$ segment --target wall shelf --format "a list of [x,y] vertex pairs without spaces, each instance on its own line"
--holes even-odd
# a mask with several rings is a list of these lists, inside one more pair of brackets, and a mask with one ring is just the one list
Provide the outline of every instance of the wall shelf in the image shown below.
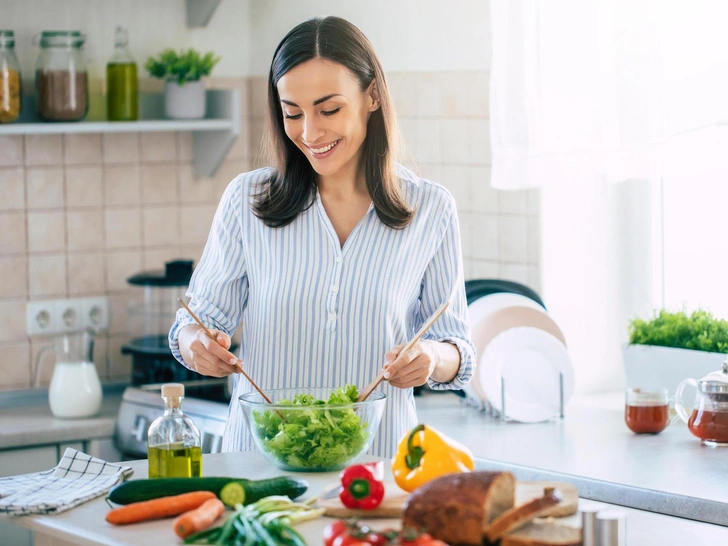
[[[206,117],[201,119],[178,120],[164,119],[164,93],[140,93],[140,120],[131,122],[112,122],[89,115],[85,120],[77,122],[45,122],[36,118],[35,97],[31,95],[24,96],[21,116],[16,122],[0,126],[0,135],[66,134],[97,133],[179,132],[188,131],[193,133],[193,159],[195,174],[201,177],[209,177],[214,175],[234,141],[240,133],[241,117],[239,92],[234,89],[206,91]],[[92,105],[94,100],[103,101],[103,97],[92,97]]]

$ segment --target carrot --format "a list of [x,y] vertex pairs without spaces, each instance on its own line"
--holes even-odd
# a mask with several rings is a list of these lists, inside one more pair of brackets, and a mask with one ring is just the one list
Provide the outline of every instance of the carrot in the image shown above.
[[184,538],[194,533],[206,530],[222,515],[225,509],[225,505],[217,498],[206,500],[200,507],[184,513],[176,518],[173,525],[176,533],[179,537]]
[[116,525],[123,525],[155,519],[176,516],[199,507],[207,500],[216,498],[214,493],[207,491],[199,491],[174,496],[164,497],[147,501],[133,503],[109,511],[106,516],[106,521]]

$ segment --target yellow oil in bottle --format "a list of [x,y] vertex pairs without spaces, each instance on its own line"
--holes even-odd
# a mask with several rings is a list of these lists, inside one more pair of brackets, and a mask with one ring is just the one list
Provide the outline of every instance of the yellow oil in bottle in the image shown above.
[[202,464],[202,456],[201,447],[197,446],[193,447],[188,447],[181,444],[171,444],[148,448],[148,462],[149,478],[176,477],[197,477],[201,476]]

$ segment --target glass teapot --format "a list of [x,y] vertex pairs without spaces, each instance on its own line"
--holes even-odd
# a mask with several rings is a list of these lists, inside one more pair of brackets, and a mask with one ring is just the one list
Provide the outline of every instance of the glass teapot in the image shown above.
[[[722,370],[711,372],[700,380],[688,379],[681,382],[677,389],[675,396],[675,408],[679,416],[687,425],[692,434],[701,439],[703,444],[714,447],[721,446],[728,446],[728,359],[722,364]],[[686,409],[683,400],[683,391],[687,385],[691,385],[697,389],[695,401],[691,410]]]
[[98,374],[92,358],[95,338],[94,331],[86,331],[60,335],[55,338],[53,346],[42,349],[36,359],[35,385],[38,381],[40,357],[47,350],[54,350],[56,357],[56,361],[49,388],[49,403],[52,414],[56,417],[63,418],[80,418],[93,416],[99,412],[102,399],[102,390]]

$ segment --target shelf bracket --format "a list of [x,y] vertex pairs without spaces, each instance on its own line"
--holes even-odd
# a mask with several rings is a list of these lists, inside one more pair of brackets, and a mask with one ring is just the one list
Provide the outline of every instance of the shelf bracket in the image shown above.
[[199,177],[212,177],[224,160],[230,148],[240,133],[241,127],[240,95],[237,89],[223,91],[208,90],[206,97],[207,103],[207,116],[232,120],[232,128],[224,130],[203,130],[193,132],[193,161],[195,175]]
[[207,25],[221,0],[186,0],[186,16],[188,28],[203,27]]

